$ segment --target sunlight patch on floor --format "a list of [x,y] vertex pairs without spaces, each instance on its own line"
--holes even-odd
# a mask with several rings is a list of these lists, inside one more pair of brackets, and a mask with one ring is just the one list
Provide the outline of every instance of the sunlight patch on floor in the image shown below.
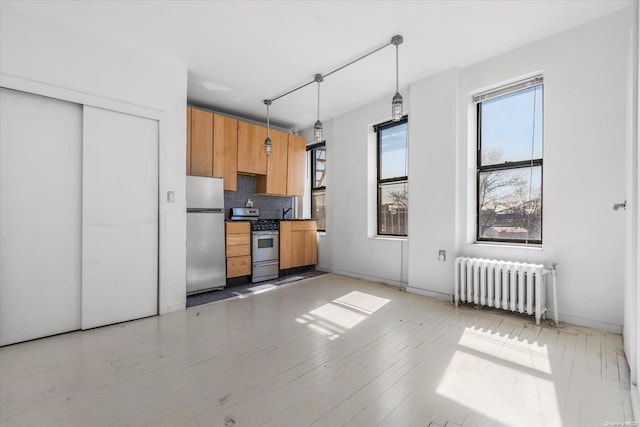
[[245,298],[249,296],[266,292],[276,288],[278,286],[271,284],[263,284],[265,285],[260,285],[252,287],[247,289],[248,292],[242,293],[236,293],[236,295],[240,298]]
[[552,374],[546,345],[540,346],[536,342],[530,343],[528,341],[491,331],[473,328],[466,328],[459,341],[459,345],[480,352],[484,353],[521,366],[539,371],[546,374]]
[[532,425],[561,426],[562,422],[554,383],[551,379],[551,370],[546,347],[494,332],[472,328],[466,328],[459,341],[459,350],[455,351],[436,390],[437,393],[486,417],[499,423],[510,426]]
[[332,340],[336,338],[346,331],[354,327],[388,303],[390,300],[365,293],[356,291],[353,291],[345,295],[319,307],[300,317],[294,320],[301,324],[305,324],[308,328]]

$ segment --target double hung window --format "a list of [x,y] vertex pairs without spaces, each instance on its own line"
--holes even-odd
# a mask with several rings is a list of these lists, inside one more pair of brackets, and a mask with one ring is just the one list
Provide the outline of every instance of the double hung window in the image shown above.
[[536,77],[518,83],[474,96],[477,107],[477,193],[476,240],[521,243],[542,243],[542,184],[543,162],[543,90],[542,77]]
[[373,126],[377,136],[377,235],[407,236],[408,200],[408,120],[406,116],[398,122],[388,122]]
[[325,204],[326,188],[326,150],[325,141],[309,146],[311,165],[311,217],[317,219],[317,227],[318,231],[326,231],[326,208]]

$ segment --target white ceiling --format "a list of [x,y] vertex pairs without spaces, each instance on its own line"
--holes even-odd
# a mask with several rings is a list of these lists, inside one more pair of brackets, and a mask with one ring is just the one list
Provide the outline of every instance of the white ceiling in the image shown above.
[[[389,41],[394,34],[401,34],[405,41],[400,47],[400,87],[450,68],[466,66],[578,25],[630,5],[628,0],[566,0],[370,1],[49,1],[16,2],[12,7],[79,31],[86,32],[186,64],[188,68],[188,98],[190,103],[254,119],[264,120],[267,114],[262,99],[272,98],[301,84]],[[395,52],[393,46],[387,48],[327,78],[321,85],[321,120],[327,120],[387,95],[390,102],[395,89]],[[307,128],[315,121],[317,85],[313,84],[272,104],[271,117],[275,124],[288,128]]]

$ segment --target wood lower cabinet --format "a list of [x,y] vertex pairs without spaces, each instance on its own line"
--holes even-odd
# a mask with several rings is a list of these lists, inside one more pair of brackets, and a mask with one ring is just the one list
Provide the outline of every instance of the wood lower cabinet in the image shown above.
[[241,276],[245,276],[251,274],[251,256],[239,256],[235,257],[227,258],[227,278],[237,277]]
[[[272,142],[272,150],[271,155],[267,157],[267,168],[266,175],[260,175],[256,177],[256,192],[271,195],[285,195],[287,192],[287,183],[288,173],[287,166],[289,135],[283,131],[271,130],[270,135]],[[304,182],[301,183],[304,187]]]
[[317,225],[315,220],[307,221],[280,221],[280,269],[287,269],[291,268],[317,264]]
[[242,173],[252,175],[266,175],[267,171],[267,158],[264,151],[264,141],[266,137],[266,128],[246,122],[238,121],[238,173]]
[[225,222],[226,238],[226,262],[227,272],[226,277],[229,278],[243,276],[251,274],[251,258],[250,254],[251,242],[250,222]]

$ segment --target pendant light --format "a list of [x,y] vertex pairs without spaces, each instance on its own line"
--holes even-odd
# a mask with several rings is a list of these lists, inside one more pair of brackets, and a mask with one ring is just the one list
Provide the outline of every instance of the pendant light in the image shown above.
[[398,46],[403,43],[403,37],[400,35],[394,35],[389,41],[353,59],[348,62],[322,74],[315,74],[314,79],[306,82],[275,97],[263,101],[267,108],[267,135],[264,145],[265,155],[270,156],[272,148],[271,141],[269,134],[270,125],[269,120],[269,107],[272,102],[284,97],[316,82],[318,84],[317,105],[317,119],[313,127],[313,136],[314,142],[321,142],[324,140],[323,131],[323,126],[320,120],[320,83],[327,77],[393,44],[396,48],[396,92],[392,101],[392,120],[397,121],[401,120],[403,115],[403,99],[399,91],[399,85]]
[[264,149],[266,157],[271,155],[272,147],[272,142],[270,138],[270,125],[269,108],[271,104],[271,100],[264,100],[264,103],[267,107],[267,135],[264,144]]
[[399,91],[399,79],[398,52],[399,48],[398,47],[403,41],[402,36],[396,35],[391,39],[391,43],[396,46],[396,92],[392,100],[392,121],[396,122],[401,120],[403,115],[403,99]]
[[317,120],[314,125],[314,138],[315,142],[321,142],[323,139],[323,126],[320,120],[319,121],[320,113],[319,115],[320,109],[320,84],[323,80],[322,74],[316,74],[314,79],[318,84],[317,108]]

